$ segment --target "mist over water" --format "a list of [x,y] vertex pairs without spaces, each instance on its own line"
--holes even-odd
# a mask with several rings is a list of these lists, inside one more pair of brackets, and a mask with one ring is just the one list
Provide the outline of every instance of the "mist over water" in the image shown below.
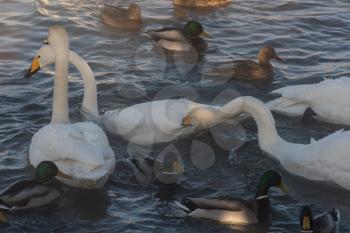
[[[251,0],[236,0],[227,6],[213,10],[193,10],[174,8],[170,0],[136,1],[141,6],[144,26],[143,30],[168,26],[180,26],[190,19],[200,21],[213,38],[208,39],[209,48],[197,64],[198,56],[186,57],[177,54],[172,64],[164,53],[154,48],[149,37],[142,32],[119,32],[101,22],[100,12],[106,1],[94,0],[36,0],[2,0],[0,7],[0,189],[32,173],[28,161],[28,151],[31,139],[35,132],[50,122],[52,105],[53,67],[45,68],[28,81],[22,78],[31,61],[47,36],[48,28],[55,24],[63,25],[70,35],[70,48],[84,58],[94,71],[98,86],[98,99],[100,112],[149,101],[177,97],[185,97],[204,104],[221,105],[238,96],[250,95],[265,101],[272,99],[271,90],[288,85],[319,82],[324,78],[349,77],[350,2],[346,0],[320,1],[316,0],[300,1],[274,0],[265,1]],[[337,206],[341,212],[341,232],[350,232],[350,197],[348,192],[324,183],[310,182],[284,172],[279,165],[258,148],[256,127],[253,121],[248,119],[240,123],[233,121],[227,122],[192,137],[165,144],[142,149],[145,154],[156,157],[170,151],[183,162],[185,171],[181,178],[180,186],[175,190],[160,190],[156,187],[143,187],[133,182],[131,169],[125,161],[134,150],[141,151],[118,136],[108,135],[110,143],[116,155],[116,171],[107,183],[104,190],[91,191],[72,189],[62,198],[50,206],[36,210],[9,214],[10,227],[0,228],[0,232],[154,232],[223,232],[267,232],[257,227],[239,227],[219,224],[204,220],[184,218],[169,201],[187,196],[240,196],[246,198],[253,197],[261,174],[268,169],[279,170],[290,192],[289,197],[275,189],[270,192],[272,208],[268,232],[297,232],[299,211],[304,204],[311,204],[316,214]],[[227,72],[210,74],[213,67],[235,59],[254,59],[263,45],[272,45],[284,63],[274,62],[275,76],[273,82],[256,84],[227,80]],[[311,137],[319,139],[335,131],[347,127],[320,123],[304,125],[296,119],[276,116],[277,127],[281,136],[287,140],[299,143],[309,143]],[[70,68],[69,102],[72,123],[80,120],[78,112],[83,94],[83,82],[75,68]],[[108,1],[113,4],[128,5],[128,1]]]

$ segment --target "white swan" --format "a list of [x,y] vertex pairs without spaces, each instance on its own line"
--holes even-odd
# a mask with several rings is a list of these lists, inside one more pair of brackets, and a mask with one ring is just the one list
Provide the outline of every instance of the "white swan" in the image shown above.
[[[115,163],[114,153],[109,145],[108,140],[103,130],[97,125],[93,123],[85,123],[85,122],[70,124],[68,108],[68,61],[69,41],[67,33],[63,27],[58,26],[54,26],[49,29],[48,41],[53,50],[52,58],[55,62],[55,75],[53,101],[52,119],[50,124],[42,128],[33,136],[29,151],[29,161],[35,167],[42,161],[53,161],[62,172],[72,177],[68,179],[59,177],[58,179],[71,186],[86,188],[101,188],[107,180],[110,174],[114,171]],[[33,60],[31,67],[26,75],[27,78],[40,69],[41,64],[45,64],[39,53]],[[86,92],[90,91],[87,87]]]
[[267,106],[273,111],[287,116],[298,117],[302,116],[308,108],[311,108],[316,115],[315,118],[321,121],[338,124],[350,125],[350,97],[349,93],[350,87],[350,78],[343,77],[338,79],[328,79],[316,84],[299,85],[289,86],[274,91],[271,93],[276,93],[281,95],[281,97],[267,103]]
[[[118,109],[105,112],[102,116],[99,115],[98,110],[96,83],[94,75],[88,64],[78,55],[74,51],[69,51],[69,60],[80,72],[84,81],[84,96],[81,111],[87,121],[93,121],[99,124],[111,133],[119,135],[132,143],[145,146],[159,143],[163,143],[171,141],[179,137],[183,137],[192,133],[199,128],[189,127],[184,128],[182,124],[184,117],[190,112],[198,108],[203,108],[209,111],[215,110],[215,107],[196,103],[185,99],[172,99],[147,102],[138,104],[122,109]],[[54,63],[55,59],[53,48],[49,45],[45,45],[39,50],[38,55],[40,58],[41,68]],[[202,114],[200,117],[207,117]],[[203,128],[208,127],[203,125]]]
[[[273,158],[278,160],[281,164],[288,172],[311,180],[331,182],[337,184],[346,189],[350,190],[350,131],[338,131],[317,141],[311,138],[311,144],[301,144],[291,143],[284,140],[279,136],[275,127],[275,122],[271,113],[264,103],[252,97],[240,97],[233,100],[221,108],[220,107],[221,114],[213,114],[213,117],[224,119],[232,117],[244,112],[250,114],[254,119],[258,128],[258,138],[260,148],[267,153]],[[198,109],[191,113],[186,118],[186,124],[196,125],[207,124],[209,122],[201,122],[196,115],[201,115],[202,109]],[[214,122],[220,121],[215,118]]]

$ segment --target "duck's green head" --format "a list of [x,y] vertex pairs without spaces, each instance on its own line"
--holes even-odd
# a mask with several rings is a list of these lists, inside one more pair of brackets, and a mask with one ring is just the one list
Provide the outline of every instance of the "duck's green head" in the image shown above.
[[300,220],[301,232],[304,233],[313,233],[313,216],[312,211],[310,207],[311,206],[305,205],[302,209],[300,213],[299,220]]
[[184,27],[183,32],[184,30],[184,34],[186,37],[195,38],[196,38],[200,36],[209,37],[209,33],[205,32],[202,25],[199,22],[195,21],[189,21]]
[[273,187],[277,187],[281,189],[283,191],[287,193],[288,193],[287,189],[284,186],[282,182],[282,179],[279,173],[275,171],[271,170],[266,172],[261,176],[258,191],[256,196],[267,195],[269,188]]
[[37,180],[42,183],[49,182],[56,176],[59,176],[65,178],[71,178],[71,177],[61,172],[55,164],[56,163],[54,163],[50,161],[41,161],[36,168],[35,175]]

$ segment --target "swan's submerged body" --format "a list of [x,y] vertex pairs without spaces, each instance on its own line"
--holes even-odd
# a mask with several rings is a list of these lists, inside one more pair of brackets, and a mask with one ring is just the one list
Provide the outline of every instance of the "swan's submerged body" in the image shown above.
[[55,161],[59,169],[68,175],[72,176],[74,179],[69,179],[58,177],[59,180],[71,186],[86,188],[102,188],[109,176],[113,172],[115,164],[114,153],[110,147],[106,135],[100,127],[93,123],[83,122],[84,123],[66,124],[50,124],[40,129],[34,136],[31,143],[29,151],[29,160],[32,165],[36,166],[42,161]]
[[273,111],[285,115],[295,117],[302,117],[307,108],[311,108],[316,114],[316,118],[321,121],[338,124],[350,125],[350,97],[349,93],[350,87],[350,78],[343,77],[338,79],[328,79],[316,84],[299,85],[283,87],[283,88],[273,91],[272,93],[282,95],[266,104]]
[[185,128],[182,126],[183,118],[190,112],[196,108],[202,108],[207,106],[184,99],[171,99],[167,100],[163,100],[141,103],[119,110],[107,111],[102,117],[105,128],[112,133],[120,135],[129,141],[136,144],[143,145],[150,145],[158,143],[162,143],[171,141],[179,137],[188,135],[194,131],[194,128]]

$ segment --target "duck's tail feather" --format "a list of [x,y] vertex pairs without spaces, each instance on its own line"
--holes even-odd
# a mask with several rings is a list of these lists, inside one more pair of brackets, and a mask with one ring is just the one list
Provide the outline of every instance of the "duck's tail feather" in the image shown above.
[[338,224],[340,220],[341,216],[339,209],[333,208],[335,209],[330,210],[329,213],[333,218],[336,223]]
[[189,209],[184,205],[177,201],[174,202],[174,203],[176,207],[177,207],[187,213],[190,213],[192,211]]
[[13,207],[7,204],[2,200],[0,198],[0,210],[9,210]]

